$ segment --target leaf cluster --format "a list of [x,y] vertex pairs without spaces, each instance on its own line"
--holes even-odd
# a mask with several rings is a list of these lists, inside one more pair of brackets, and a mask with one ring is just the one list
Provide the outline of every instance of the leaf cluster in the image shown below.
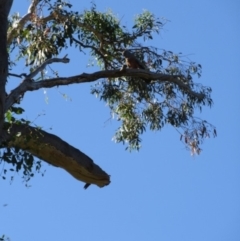
[[0,241],[10,241],[10,238],[5,235],[2,235],[2,237],[0,237]]
[[18,58],[24,58],[32,70],[48,59],[58,55],[62,50],[71,46],[79,48],[79,54],[88,52],[102,70],[119,70],[125,62],[122,51],[128,48],[132,51],[138,60],[143,62],[149,71],[160,74],[159,79],[152,79],[141,77],[132,77],[128,75],[99,80],[92,88],[91,92],[108,104],[113,117],[119,121],[120,125],[115,134],[114,139],[118,142],[127,143],[130,150],[141,148],[141,135],[148,129],[155,131],[160,130],[166,125],[171,125],[180,132],[181,139],[193,153],[201,153],[200,145],[206,137],[210,137],[211,132],[215,137],[216,133],[215,127],[204,120],[199,119],[195,115],[196,110],[202,111],[203,106],[212,106],[211,89],[196,82],[196,78],[201,77],[202,66],[190,60],[181,53],[177,53],[149,46],[149,42],[158,35],[168,20],[156,18],[149,10],[137,15],[131,28],[122,25],[120,20],[110,11],[104,12],[99,12],[94,4],[91,8],[80,13],[71,10],[72,5],[62,0],[53,1],[47,0],[41,0],[34,13],[24,24],[24,28],[15,28],[17,16],[13,17],[10,21],[10,32],[14,30],[16,34],[10,44],[10,50],[18,49]]
[[[21,170],[22,174],[23,181],[27,183],[34,175],[36,172],[39,173],[41,168],[41,161],[39,160],[36,161],[33,156],[33,155],[27,152],[15,147],[16,148],[7,148],[1,149],[0,154],[0,164],[2,164],[2,169],[0,175],[5,181],[8,170],[9,171],[14,173],[11,177],[10,176],[11,182],[14,178],[15,173],[20,173]],[[5,166],[5,163],[9,163],[12,168],[7,169]]]
[[[5,181],[8,172],[14,173],[10,177],[11,182],[14,178],[15,173],[22,172],[22,177],[23,181],[27,184],[34,175],[36,173],[41,173],[41,160],[36,160],[32,154],[23,150],[22,150],[17,147],[7,147],[3,141],[3,145],[0,150],[0,164],[2,165],[2,169],[0,175]],[[12,124],[30,124],[30,122],[22,118],[16,118],[16,115],[20,115],[24,112],[24,108],[13,106],[5,113],[5,122],[4,129],[8,131]],[[16,137],[12,137],[12,141],[16,138],[21,135],[21,133],[17,133]],[[25,139],[27,143],[30,139]],[[6,163],[10,165],[5,166]],[[32,137],[27,137],[30,138]]]

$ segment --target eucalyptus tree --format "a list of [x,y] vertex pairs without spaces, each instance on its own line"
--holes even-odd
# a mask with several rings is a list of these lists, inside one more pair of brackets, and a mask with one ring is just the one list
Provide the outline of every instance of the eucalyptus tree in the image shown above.
[[[182,142],[193,154],[199,154],[201,150],[201,145],[206,137],[211,135],[216,136],[216,128],[209,123],[195,116],[196,110],[202,110],[202,106],[211,106],[213,102],[211,95],[211,88],[198,83],[197,79],[201,76],[201,65],[188,60],[180,53],[174,53],[149,44],[152,39],[156,39],[167,21],[157,17],[147,10],[136,17],[132,27],[123,26],[117,17],[111,11],[99,12],[94,4],[87,10],[78,13],[68,1],[60,0],[32,0],[27,12],[23,17],[18,14],[8,16],[14,0],[0,0],[0,7],[0,111],[1,163],[8,163],[11,171],[23,171],[23,177],[28,181],[34,174],[35,170],[39,171],[41,167],[41,161],[37,161],[36,157],[55,166],[63,168],[76,178],[86,183],[85,188],[92,184],[102,187],[110,183],[109,175],[93,162],[91,158],[53,134],[48,133],[40,128],[31,126],[30,122],[20,117],[24,110],[21,106],[21,102],[28,91],[34,91],[40,89],[73,84],[92,83],[90,93],[97,96],[102,101],[106,102],[114,119],[119,122],[119,127],[116,131],[114,138],[117,143],[124,143],[129,150],[139,150],[141,146],[141,136],[146,130],[159,131],[166,125],[170,125],[178,131]],[[82,72],[74,76],[58,76],[57,68],[50,73],[45,71],[51,63],[71,64],[69,57],[63,55],[66,49],[71,47],[77,49],[79,55],[88,53],[90,58],[94,59],[99,69],[97,72],[87,73]],[[22,82],[7,94],[5,89],[7,82],[14,78],[21,78]],[[138,65],[125,65],[125,56],[131,56],[146,67],[137,68]],[[25,62],[27,73],[19,73],[14,69]],[[2,177],[6,178],[7,167],[4,166]],[[123,54],[126,49],[130,55]]]

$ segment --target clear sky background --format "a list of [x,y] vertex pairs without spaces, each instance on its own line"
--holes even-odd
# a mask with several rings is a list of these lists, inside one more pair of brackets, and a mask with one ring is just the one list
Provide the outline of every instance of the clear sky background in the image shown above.
[[[206,140],[201,155],[192,157],[180,141],[178,133],[168,125],[160,132],[144,134],[141,152],[129,153],[122,144],[116,144],[110,140],[118,126],[114,120],[109,120],[110,116],[108,107],[90,94],[90,84],[85,84],[42,90],[24,95],[23,106],[26,110],[24,117],[43,127],[47,131],[57,135],[88,155],[111,176],[111,184],[103,189],[91,185],[87,190],[83,189],[83,183],[76,180],[64,170],[50,166],[44,162],[42,170],[46,170],[44,177],[38,175],[30,181],[31,187],[26,188],[22,182],[21,175],[16,174],[12,184],[7,181],[0,181],[1,196],[0,201],[0,235],[5,234],[13,241],[48,241],[52,240],[65,241],[91,240],[108,241],[145,241],[150,240],[173,241],[236,241],[240,240],[240,106],[240,82],[239,78],[240,62],[240,1],[208,0],[197,1],[177,0],[120,1],[96,0],[97,9],[103,11],[110,9],[117,14],[123,25],[132,26],[134,16],[146,8],[157,16],[166,18],[171,21],[166,25],[160,35],[151,42],[145,42],[145,44],[186,54],[190,59],[199,63],[203,66],[202,78],[195,80],[213,88],[214,105],[211,109],[205,108],[199,116],[217,126],[218,138]],[[67,66],[63,64],[53,65],[60,70],[61,77],[96,71],[96,68],[87,67],[88,57],[77,51],[68,49],[68,53],[71,61]],[[25,0],[14,1],[12,12],[18,12],[22,15],[26,13],[29,1]],[[73,10],[80,11],[89,8],[90,4],[87,0],[82,1],[72,0]],[[10,79],[8,88],[18,84],[19,79]],[[17,74],[27,71],[22,65],[15,69]],[[67,94],[68,100],[64,99],[62,94]]]

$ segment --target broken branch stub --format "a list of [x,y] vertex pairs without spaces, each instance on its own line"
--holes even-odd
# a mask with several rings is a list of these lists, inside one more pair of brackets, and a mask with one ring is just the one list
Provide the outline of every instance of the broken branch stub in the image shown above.
[[110,176],[94,163],[92,159],[80,151],[58,137],[52,134],[46,132],[38,128],[32,127],[25,124],[12,124],[6,132],[6,138],[5,147],[17,147],[23,150],[28,152],[54,166],[63,168],[78,180],[90,184],[94,184],[100,187],[104,187],[110,183]]

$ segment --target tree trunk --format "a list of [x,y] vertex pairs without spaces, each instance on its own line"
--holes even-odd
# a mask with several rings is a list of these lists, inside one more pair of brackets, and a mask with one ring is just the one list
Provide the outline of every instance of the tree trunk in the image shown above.
[[13,1],[14,0],[0,0],[0,142],[2,139],[2,130],[4,122],[4,107],[6,94],[5,93],[5,87],[8,74],[8,61],[7,44],[7,40],[8,20],[8,15],[10,11]]

